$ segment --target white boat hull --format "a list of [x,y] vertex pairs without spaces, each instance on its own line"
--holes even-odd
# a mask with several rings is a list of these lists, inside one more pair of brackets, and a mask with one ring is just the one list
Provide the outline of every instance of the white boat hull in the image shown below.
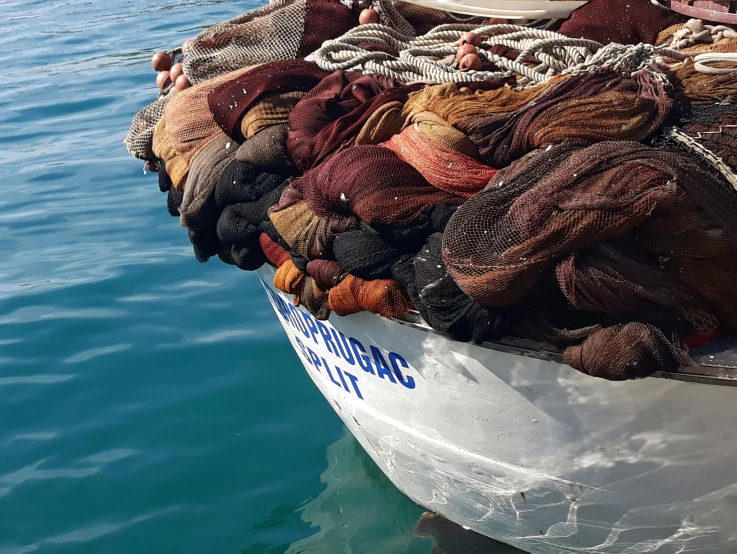
[[737,552],[737,388],[710,385],[655,378],[615,383],[590,377],[562,364],[451,341],[434,334],[368,313],[318,322],[271,285],[273,269],[266,267],[259,270],[265,290],[291,342],[313,381],[372,459],[402,492],[420,505],[474,531],[532,553],[584,552],[601,553]]

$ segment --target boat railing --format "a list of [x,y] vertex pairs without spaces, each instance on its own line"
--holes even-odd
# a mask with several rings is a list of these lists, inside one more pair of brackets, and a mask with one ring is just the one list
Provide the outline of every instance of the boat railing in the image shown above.
[[[724,386],[737,386],[737,338],[723,338],[714,340],[690,350],[689,354],[694,363],[675,372],[657,372],[650,377]],[[560,350],[553,345],[538,342],[533,340],[505,337],[496,341],[483,342],[480,346],[491,350],[559,363],[565,363]],[[394,319],[397,323],[435,334],[438,333],[428,325],[417,311],[412,311],[404,317]]]

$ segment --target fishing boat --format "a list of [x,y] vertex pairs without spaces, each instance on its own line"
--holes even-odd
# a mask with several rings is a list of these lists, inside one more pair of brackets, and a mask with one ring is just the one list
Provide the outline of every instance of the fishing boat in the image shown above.
[[[393,3],[279,0],[203,32],[177,50],[153,55],[161,97],[136,115],[125,143],[130,152],[158,172],[170,215],[180,218],[201,263],[213,257],[245,270],[255,270],[287,336],[311,379],[371,458],[401,492],[426,509],[469,530],[530,553],[737,553],[737,446],[734,411],[737,372],[737,288],[732,288],[737,242],[733,213],[737,206],[737,66],[737,30],[696,20],[681,21],[658,2],[611,0],[618,10],[602,29],[603,2],[528,0],[413,0],[407,18],[428,17],[434,25],[418,34]],[[434,103],[446,115],[467,109],[465,99],[444,85],[492,81],[490,100],[472,102],[458,124],[473,135],[475,116],[516,122],[546,121],[539,130],[495,123],[477,143],[418,101]],[[558,116],[564,100],[574,106],[607,105],[611,114],[592,131],[596,109],[586,108],[561,138],[481,153],[482,144],[511,144],[512,136],[558,136],[566,122]],[[538,294],[519,316],[540,315],[530,326],[495,328],[533,288]],[[550,22],[583,5],[579,29],[549,30]],[[539,314],[556,311],[568,319],[558,328]],[[485,111],[484,101],[517,108]],[[414,92],[418,113],[404,113]],[[583,312],[599,314],[602,320],[576,319]],[[660,18],[657,30],[639,27]],[[417,87],[432,87],[425,98]]]
[[258,270],[260,281],[290,341],[311,379],[364,449],[400,491],[421,506],[471,530],[530,553],[587,552],[737,552],[737,446],[734,411],[737,377],[737,351],[733,340],[714,341],[691,352],[698,365],[673,373],[660,373],[643,380],[614,382],[591,377],[566,366],[553,347],[508,339],[479,346],[446,340],[424,324],[417,313],[396,321],[366,312],[319,322],[272,285],[274,270],[267,265]]

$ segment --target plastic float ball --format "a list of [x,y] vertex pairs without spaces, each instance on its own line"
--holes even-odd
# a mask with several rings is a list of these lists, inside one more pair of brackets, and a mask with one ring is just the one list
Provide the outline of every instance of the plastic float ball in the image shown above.
[[151,64],[154,70],[158,72],[167,71],[171,69],[172,64],[172,60],[168,53],[161,51],[154,53],[151,62]]
[[172,82],[176,83],[178,77],[183,74],[183,70],[181,62],[173,65],[170,71],[170,78]]
[[171,85],[170,71],[160,71],[157,76],[156,81],[157,86],[162,90]]
[[463,57],[469,54],[478,54],[476,47],[470,44],[465,44],[460,46],[457,53],[456,59],[459,63]]
[[177,91],[182,91],[186,89],[191,87],[191,84],[185,74],[180,74],[177,78],[175,82],[175,87]]
[[460,61],[460,68],[462,71],[469,70],[479,70],[481,67],[481,60],[479,56],[474,53],[466,54]]
[[508,20],[507,19],[499,18],[492,18],[488,20],[488,25],[503,24],[507,24]]
[[482,44],[482,40],[480,36],[475,33],[469,32],[463,35],[460,42],[461,45],[470,44],[477,47]]
[[364,24],[379,23],[380,19],[379,15],[377,11],[373,9],[363,9],[359,16],[359,24],[364,25]]
[[182,53],[186,53],[189,48],[190,48],[192,42],[193,42],[190,38],[189,40],[186,40],[182,45]]

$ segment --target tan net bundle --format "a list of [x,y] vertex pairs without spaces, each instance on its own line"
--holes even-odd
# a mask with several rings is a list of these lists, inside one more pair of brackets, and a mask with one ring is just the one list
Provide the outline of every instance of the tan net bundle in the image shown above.
[[287,207],[271,213],[269,217],[279,233],[291,248],[294,253],[309,259],[330,258],[332,251],[332,245],[334,238],[337,234],[358,228],[359,224],[358,218],[333,214],[322,217],[316,215],[304,200]]
[[214,119],[208,104],[208,96],[212,90],[245,74],[253,68],[246,67],[196,85],[176,94],[167,105],[164,111],[166,124],[166,131],[172,140],[173,146],[179,156],[187,163],[191,165],[195,156],[210,142],[225,135]]
[[270,96],[256,103],[246,114],[241,122],[241,133],[245,139],[251,139],[258,133],[268,127],[276,125],[282,125],[287,123],[291,112],[296,104],[304,97],[306,93],[301,91],[294,91]]
[[410,95],[404,109],[405,117],[409,118],[415,114],[427,111],[433,113],[459,129],[463,129],[463,122],[471,121],[481,117],[489,117],[495,114],[502,114],[512,112],[523,107],[540,95],[550,86],[568,77],[556,77],[546,83],[521,90],[517,90],[500,79],[498,87],[473,90],[462,85],[451,83],[425,87],[421,90]]
[[189,164],[177,153],[172,140],[166,129],[166,117],[162,116],[161,120],[157,123],[154,129],[152,141],[152,150],[156,158],[161,160],[163,167],[159,170],[165,172],[171,181],[174,188],[183,191],[189,171]]

